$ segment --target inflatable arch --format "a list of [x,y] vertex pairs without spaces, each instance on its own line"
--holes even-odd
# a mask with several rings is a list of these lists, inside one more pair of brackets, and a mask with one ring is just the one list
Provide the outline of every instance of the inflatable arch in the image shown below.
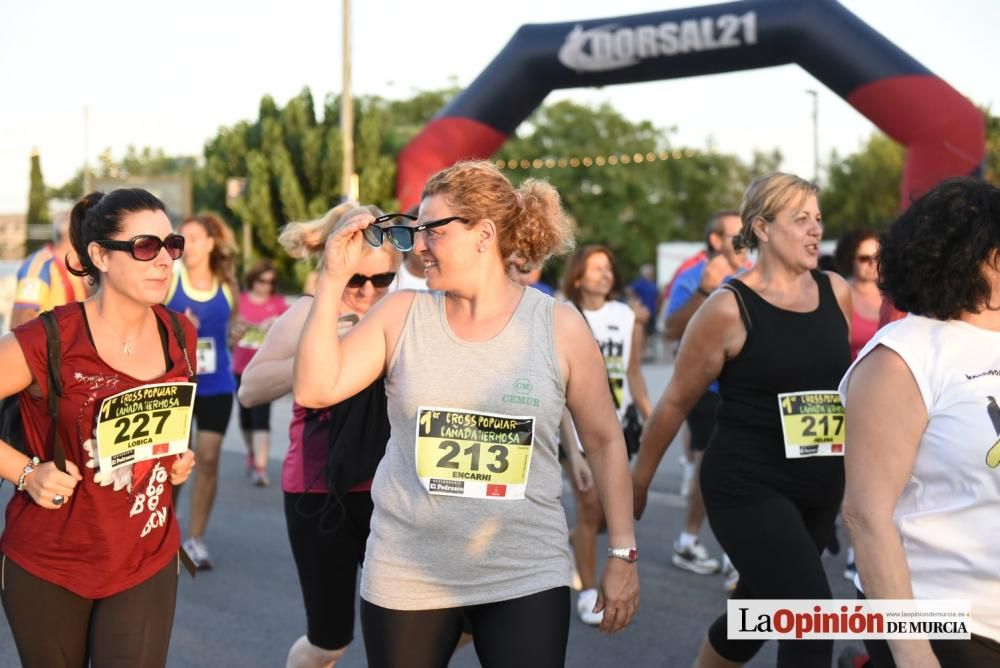
[[749,0],[745,1],[581,22],[524,25],[473,83],[445,106],[399,154],[396,189],[401,207],[416,204],[424,183],[433,173],[463,158],[491,156],[553,89],[587,87],[693,76],[797,63],[874,123],[880,130],[908,148],[900,192],[902,206],[946,177],[976,173],[985,155],[985,121],[981,112],[967,99],[834,0]]

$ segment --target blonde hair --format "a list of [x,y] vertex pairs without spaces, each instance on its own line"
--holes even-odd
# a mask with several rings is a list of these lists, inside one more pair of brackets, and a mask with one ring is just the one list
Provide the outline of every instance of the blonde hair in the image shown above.
[[772,223],[776,215],[793,201],[800,205],[811,195],[819,195],[819,188],[815,184],[795,175],[779,172],[772,172],[755,178],[747,188],[740,207],[740,215],[742,222],[741,232],[733,241],[734,248],[738,251],[744,249],[752,250],[758,247],[758,239],[753,229],[756,219],[760,218]]
[[326,240],[334,231],[334,227],[341,219],[344,213],[360,206],[356,201],[346,201],[330,209],[330,210],[320,218],[311,221],[299,222],[292,222],[283,227],[278,237],[278,241],[289,256],[299,259],[316,259],[322,253]]
[[[369,214],[376,217],[383,215],[382,210],[373,205],[363,205],[349,200],[333,208],[322,217],[313,221],[288,223],[277,238],[291,257],[304,258],[314,262],[317,270],[324,266],[324,257],[323,252],[327,239],[338,231],[352,218],[361,214]],[[384,243],[379,250],[365,244],[365,252],[382,251],[391,253],[397,266],[402,258],[400,254],[390,243]]]
[[424,187],[421,199],[441,194],[455,213],[473,222],[488,218],[497,226],[499,251],[507,269],[512,266],[519,268],[541,266],[549,257],[571,251],[575,245],[572,222],[562,209],[558,191],[547,182],[527,178],[516,191],[511,183],[491,161],[462,161],[435,174]]

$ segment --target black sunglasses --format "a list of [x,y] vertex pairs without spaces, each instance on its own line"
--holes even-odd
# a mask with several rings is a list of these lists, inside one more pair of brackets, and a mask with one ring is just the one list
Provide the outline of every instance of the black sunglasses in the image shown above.
[[374,288],[385,288],[389,286],[396,277],[396,272],[386,272],[369,276],[362,274],[354,274],[347,282],[348,287],[355,288],[360,288],[364,286],[366,282],[371,281]]
[[145,234],[136,236],[127,241],[110,240],[104,239],[95,241],[98,245],[111,250],[127,251],[135,259],[139,261],[151,261],[157,257],[162,248],[166,248],[169,257],[173,260],[179,259],[183,254],[185,243],[184,236],[174,233],[162,239],[155,235]]
[[397,213],[391,213],[379,217],[362,232],[365,239],[372,247],[378,248],[382,246],[384,237],[388,237],[393,246],[398,250],[405,252],[411,251],[413,247],[416,233],[445,225],[456,220],[466,223],[470,222],[463,217],[453,216],[415,226],[401,224],[379,227],[380,224],[400,219],[415,222],[418,218],[409,214]]

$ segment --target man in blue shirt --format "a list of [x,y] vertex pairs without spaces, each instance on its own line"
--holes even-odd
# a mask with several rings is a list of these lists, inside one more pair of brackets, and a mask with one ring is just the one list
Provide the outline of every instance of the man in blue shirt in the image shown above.
[[[666,314],[665,333],[668,339],[679,340],[692,316],[711,293],[730,277],[746,268],[746,251],[738,252],[733,248],[733,239],[741,230],[742,222],[738,212],[726,210],[714,214],[706,227],[707,257],[678,275],[670,292]],[[687,420],[690,433],[690,452],[686,453],[691,477],[685,526],[675,543],[672,561],[675,566],[699,574],[711,574],[720,570],[719,560],[710,557],[697,538],[705,517],[705,508],[698,481],[701,459],[715,425],[715,414],[720,402],[717,382],[713,384],[689,414]]]
[[[652,315],[658,313],[658,289],[655,280],[655,271],[652,264],[645,264],[640,267],[640,275],[629,284],[628,288],[630,292],[640,300],[645,308]],[[647,321],[646,328],[646,335],[652,335],[655,321],[651,316]]]

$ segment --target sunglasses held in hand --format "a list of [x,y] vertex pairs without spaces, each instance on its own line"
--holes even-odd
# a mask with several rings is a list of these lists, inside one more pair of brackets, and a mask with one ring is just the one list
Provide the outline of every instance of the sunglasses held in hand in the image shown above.
[[456,220],[465,223],[470,222],[463,217],[453,216],[415,226],[404,224],[397,224],[382,226],[382,224],[399,220],[415,222],[417,217],[402,213],[391,213],[379,217],[363,231],[363,235],[368,244],[375,248],[381,248],[385,236],[398,251],[407,252],[413,249],[416,233],[445,225]]
[[185,238],[178,234],[170,234],[161,240],[157,235],[144,234],[133,237],[129,241],[109,240],[96,240],[95,243],[107,249],[129,252],[132,257],[139,261],[151,261],[157,257],[162,248],[166,248],[169,257],[173,260],[177,260],[182,256],[185,244]]

